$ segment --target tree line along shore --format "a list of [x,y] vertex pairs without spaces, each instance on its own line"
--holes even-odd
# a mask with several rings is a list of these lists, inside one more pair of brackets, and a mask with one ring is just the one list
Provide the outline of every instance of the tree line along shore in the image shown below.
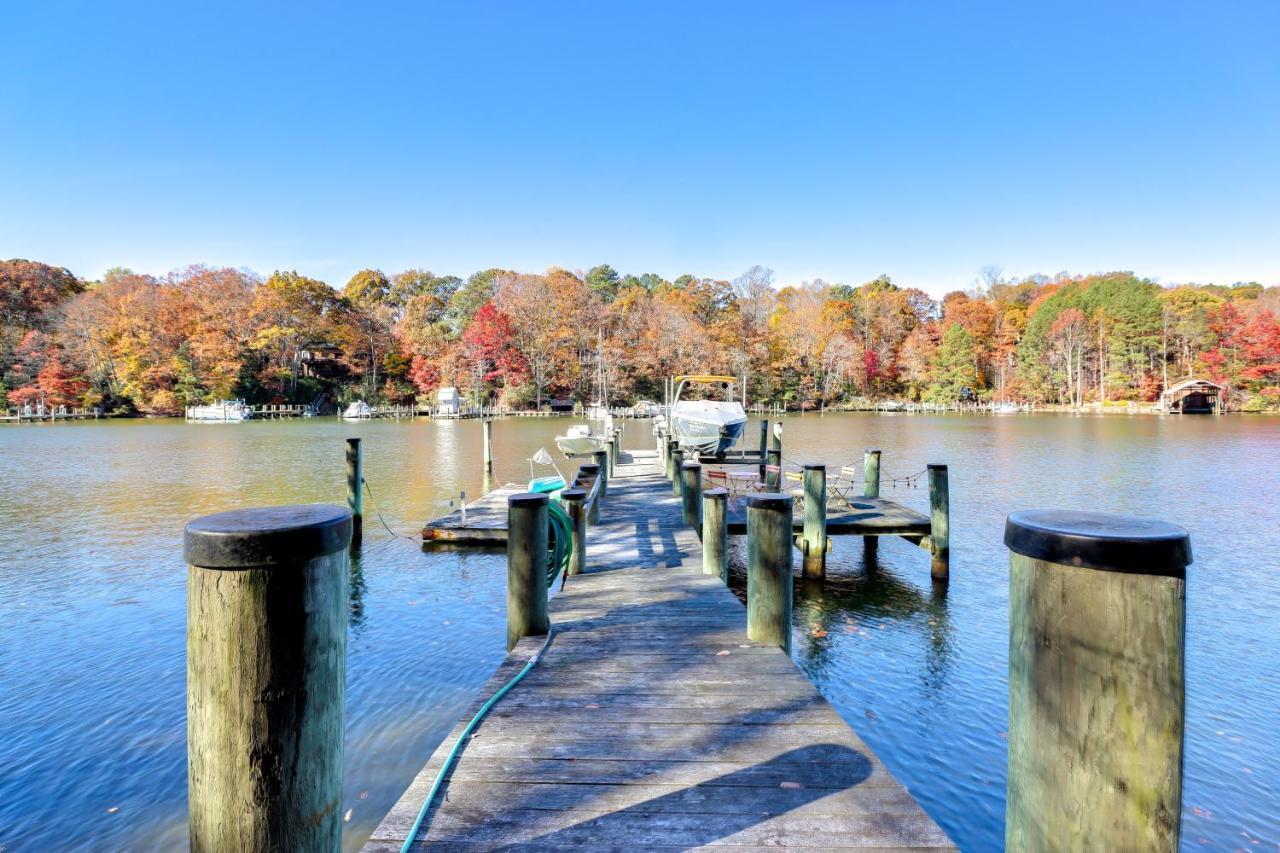
[[543,407],[552,399],[593,400],[601,357],[612,404],[662,398],[663,377],[685,372],[717,372],[743,377],[749,402],[798,408],[862,407],[864,402],[888,399],[937,403],[991,400],[1074,406],[1150,403],[1168,384],[1193,374],[1227,386],[1229,409],[1264,412],[1280,408],[1280,287],[1252,283],[1161,285],[1128,272],[1005,279],[995,269],[985,269],[977,284],[937,299],[885,276],[856,286],[823,281],[780,284],[770,270],[756,265],[732,280],[621,274],[606,264],[582,272],[556,268],[537,274],[489,268],[465,278],[415,268],[390,275],[375,269],[361,270],[340,288],[287,270],[265,276],[229,267],[191,266],[159,278],[116,267],[95,281],[50,264],[14,258],[0,263],[0,406],[95,407],[109,414],[175,415],[190,405],[234,397],[258,404],[365,401],[386,404],[429,402],[441,386],[457,386],[472,402],[526,409]]

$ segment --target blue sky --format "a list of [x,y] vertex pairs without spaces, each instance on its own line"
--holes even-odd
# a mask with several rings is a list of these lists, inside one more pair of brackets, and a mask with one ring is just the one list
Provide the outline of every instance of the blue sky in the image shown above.
[[610,263],[624,272],[731,277],[755,263],[773,267],[784,284],[815,278],[856,284],[882,273],[937,295],[967,285],[990,263],[1013,275],[1127,269],[1165,281],[1280,281],[1280,3],[650,3],[69,3],[8,0],[0,6],[0,257],[27,256],[94,278],[115,264],[157,274],[190,263],[297,269],[340,286],[356,269],[421,267],[463,275],[487,266],[534,270]]

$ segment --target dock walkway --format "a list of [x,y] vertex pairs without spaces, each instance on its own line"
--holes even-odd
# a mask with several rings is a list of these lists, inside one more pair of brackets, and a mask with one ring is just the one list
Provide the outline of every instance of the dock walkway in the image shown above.
[[[717,577],[703,575],[697,535],[681,523],[680,508],[652,450],[624,454],[588,538],[588,573],[571,578],[549,604],[554,638],[536,666],[496,705],[467,742],[416,838],[413,850],[628,850],[784,847],[796,849],[952,849],[948,839],[780,648],[746,640],[746,610]],[[372,836],[365,853],[400,850],[441,764],[474,711],[543,647],[544,638],[531,636],[518,644]]]

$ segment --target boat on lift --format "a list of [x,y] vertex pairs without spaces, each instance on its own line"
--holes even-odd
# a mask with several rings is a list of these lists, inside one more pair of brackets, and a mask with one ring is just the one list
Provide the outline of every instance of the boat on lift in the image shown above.
[[[738,383],[734,377],[711,375],[684,375],[673,377],[676,389],[668,416],[671,435],[686,452],[693,450],[700,454],[720,457],[741,438],[747,421],[747,415],[740,401],[734,400],[734,391]],[[712,398],[718,390],[725,399],[719,400]]]
[[186,419],[191,421],[212,422],[241,422],[252,418],[252,411],[243,400],[225,400],[206,405],[187,407],[185,411]]
[[589,425],[575,425],[569,427],[566,434],[555,438],[556,447],[567,457],[592,456],[596,451],[606,449],[609,441],[605,435],[593,433]]
[[373,409],[364,400],[358,400],[351,403],[343,412],[341,417],[345,420],[356,420],[373,418]]

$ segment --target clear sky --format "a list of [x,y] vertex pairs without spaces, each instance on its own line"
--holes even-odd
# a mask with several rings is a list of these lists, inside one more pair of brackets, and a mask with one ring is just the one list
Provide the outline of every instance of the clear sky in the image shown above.
[[1280,2],[914,2],[762,3],[466,2],[82,2],[3,0],[0,4],[0,256],[39,259],[93,278],[115,264],[154,274],[191,263],[294,269],[340,286],[356,269],[422,267],[462,275],[491,265],[531,271],[609,263],[624,272],[732,277],[756,262],[774,268],[783,284],[814,278],[856,284],[882,273],[937,294],[970,284],[985,264],[1015,275],[1128,269],[1164,281],[1280,281]]

